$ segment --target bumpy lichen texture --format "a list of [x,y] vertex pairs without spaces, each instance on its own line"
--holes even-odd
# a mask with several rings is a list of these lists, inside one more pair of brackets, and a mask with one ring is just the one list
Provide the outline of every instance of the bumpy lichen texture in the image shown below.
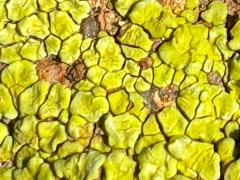
[[[216,180],[220,179],[233,180],[240,179],[239,143],[240,139],[240,22],[239,17],[231,16],[228,1],[212,0],[206,2],[195,0],[73,0],[0,0],[0,179],[9,180],[25,180],[29,179],[46,180],[64,179],[75,180],[94,180],[98,179],[115,180],[186,180],[193,179]],[[228,19],[234,19],[230,24]]]

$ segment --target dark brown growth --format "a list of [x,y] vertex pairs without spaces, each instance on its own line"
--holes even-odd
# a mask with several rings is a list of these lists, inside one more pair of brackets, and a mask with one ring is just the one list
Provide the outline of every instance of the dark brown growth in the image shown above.
[[[229,31],[228,32],[229,38],[231,36],[230,33],[230,31],[234,26],[238,20],[238,18],[239,18],[237,14],[233,14],[235,15],[228,15],[227,18],[226,27],[227,27]],[[240,13],[240,8],[239,11]]]
[[178,95],[178,87],[175,85],[170,85],[164,88],[153,88],[149,91],[143,94],[143,96],[145,99],[145,103],[152,112],[157,112],[168,106],[170,106],[175,105],[175,101]]
[[63,84],[68,84],[68,82],[66,79],[68,65],[65,64],[60,62],[55,61],[51,58],[53,57],[51,55],[50,57],[42,59],[37,62],[37,72],[39,79],[42,79],[47,81],[50,83],[54,83],[59,82]]
[[144,57],[146,58],[141,59],[138,64],[139,65],[141,70],[144,70],[149,68],[152,67],[153,62],[152,58],[148,57]]
[[[100,28],[101,30],[106,31],[111,35],[115,35],[117,33],[118,29],[118,24],[121,19],[119,15],[113,10],[113,7],[110,1],[108,0],[89,0],[89,3],[92,9],[92,16],[96,17],[97,21],[99,22]],[[94,10],[99,9],[96,11]],[[95,12],[97,13],[94,13]]]
[[52,57],[54,56],[50,56],[50,57],[42,59],[37,62],[37,71],[39,79],[42,79],[47,81],[52,84],[53,83],[59,82],[66,85],[71,87],[74,83],[84,78],[85,78],[86,68],[86,66],[80,61],[82,60],[75,61],[77,62],[72,65],[68,65],[64,63],[57,61]]
[[207,78],[208,76],[208,80],[209,84],[216,85],[222,85],[222,79],[221,75],[217,72],[209,72]]
[[75,81],[75,82],[81,80],[85,78],[86,71],[86,67],[85,64],[84,64],[79,60],[70,68],[69,69],[67,78],[72,82]]
[[84,38],[95,38],[97,37],[100,30],[99,24],[94,17],[89,16],[89,17],[86,18],[82,20],[81,25],[81,33],[82,33]]

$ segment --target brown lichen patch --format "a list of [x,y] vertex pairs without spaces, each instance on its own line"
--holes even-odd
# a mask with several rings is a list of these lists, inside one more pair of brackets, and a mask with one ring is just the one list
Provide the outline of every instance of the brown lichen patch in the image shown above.
[[100,25],[100,29],[103,31],[107,31],[110,35],[114,35],[117,33],[118,29],[118,24],[121,19],[119,15],[113,10],[113,7],[110,1],[108,0],[89,0],[89,3],[92,9],[92,16],[96,17]]
[[145,99],[145,103],[151,111],[152,113],[157,112],[168,106],[175,106],[175,102],[178,95],[178,87],[175,85],[169,85],[169,86],[162,88],[153,88],[149,91],[143,94],[143,96]]
[[52,57],[50,55],[50,57],[39,60],[36,64],[37,64],[36,70],[37,68],[37,72],[39,79],[48,81],[48,82],[52,84],[53,83],[60,82],[60,83],[68,85],[69,83],[67,79],[65,78],[67,74],[68,65],[65,64],[60,62],[54,61]]
[[227,5],[228,9],[228,13],[230,16],[239,15],[240,15],[240,0],[224,0],[224,1]]
[[209,72],[207,76],[209,84],[214,85],[222,86],[223,85],[222,80],[222,79],[221,75],[217,72]]
[[186,0],[160,0],[160,2],[163,6],[167,6],[171,8],[173,12],[173,13],[177,14],[181,13],[184,9],[186,4]]
[[91,16],[88,17],[82,20],[81,24],[81,28],[80,30],[83,35],[84,38],[97,38],[98,34],[100,30],[99,22],[93,17]]
[[151,57],[144,57],[146,58],[142,58],[139,62],[138,65],[139,65],[141,70],[144,70],[149,68],[152,67],[153,61]]
[[116,11],[110,10],[109,10],[105,12],[103,16],[104,21],[102,22],[106,21],[105,22],[105,25],[103,22],[101,28],[103,29],[101,30],[107,30],[105,31],[109,32],[110,35],[115,35],[117,33],[118,29],[118,28],[117,24],[120,19],[118,15],[114,12]]
[[68,73],[67,78],[72,82],[74,82],[84,79],[86,74],[86,67],[81,60],[78,60],[73,66],[68,69]]
[[51,56],[50,57],[42,59],[37,62],[37,72],[39,79],[41,79],[47,81],[52,84],[58,82],[59,82],[66,85],[70,87],[76,83],[76,82],[85,78],[86,71],[86,67],[85,65],[80,59],[76,61],[73,65],[68,65],[59,61],[58,61]]

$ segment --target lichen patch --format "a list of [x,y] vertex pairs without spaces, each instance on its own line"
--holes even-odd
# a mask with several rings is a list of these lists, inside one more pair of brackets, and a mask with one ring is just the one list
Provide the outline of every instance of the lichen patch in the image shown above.
[[153,88],[149,91],[146,92],[142,94],[145,100],[145,103],[148,108],[153,112],[157,112],[168,106],[173,106],[175,105],[175,101],[178,95],[178,87],[175,85],[169,85],[169,86],[162,88]]
[[50,57],[42,59],[37,62],[37,72],[39,79],[45,80],[52,84],[58,82],[60,82],[64,84],[68,84],[65,77],[66,77],[67,73],[68,65],[65,64],[60,62],[54,61],[52,57]]

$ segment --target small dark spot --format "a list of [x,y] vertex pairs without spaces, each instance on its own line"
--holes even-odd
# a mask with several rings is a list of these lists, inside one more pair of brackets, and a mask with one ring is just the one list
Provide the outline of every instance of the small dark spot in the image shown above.
[[152,67],[153,61],[151,57],[144,57],[146,58],[142,58],[139,62],[138,65],[139,65],[141,70],[144,70],[149,68]]
[[93,7],[91,10],[91,15],[95,17],[97,17],[101,12],[101,8],[99,7]]
[[100,26],[98,21],[93,17],[91,16],[86,17],[88,18],[83,19],[81,24],[81,28],[80,30],[83,35],[84,38],[97,38],[98,34],[100,30]]
[[221,75],[217,72],[209,72],[207,77],[208,79],[209,84],[214,85],[222,85],[222,79]]
[[67,78],[72,82],[75,81],[75,82],[81,80],[85,78],[86,71],[86,67],[84,63],[82,61],[78,60],[72,67],[69,67],[68,72]]
[[61,62],[61,59],[59,55],[50,55],[48,58],[52,60],[52,61]]
[[168,106],[176,105],[175,104],[175,102],[178,95],[178,87],[175,85],[170,85],[168,86],[163,88],[159,88],[155,87],[148,91],[143,93],[142,96],[144,97],[145,101],[145,105],[154,113],[159,111]]

